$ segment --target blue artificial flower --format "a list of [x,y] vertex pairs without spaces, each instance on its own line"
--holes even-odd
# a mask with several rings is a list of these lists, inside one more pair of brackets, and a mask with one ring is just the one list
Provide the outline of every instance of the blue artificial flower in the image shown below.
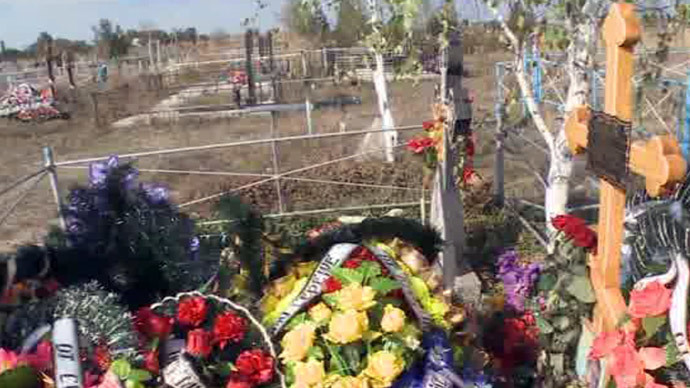
[[470,368],[463,368],[462,379],[465,385],[463,386],[470,388],[492,388],[492,382],[490,377],[482,371],[478,372]]
[[447,336],[443,331],[438,330],[434,330],[424,334],[422,340],[422,347],[426,353],[425,360],[425,368],[437,371],[445,369],[451,369],[453,366],[453,351]]

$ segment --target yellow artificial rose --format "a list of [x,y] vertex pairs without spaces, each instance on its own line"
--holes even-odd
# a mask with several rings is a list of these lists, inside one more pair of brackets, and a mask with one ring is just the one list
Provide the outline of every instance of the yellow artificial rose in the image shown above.
[[294,366],[295,384],[294,382],[293,388],[318,388],[323,386],[325,375],[324,365],[322,361],[310,360],[306,362],[296,362]]
[[347,311],[334,313],[329,324],[329,332],[323,336],[332,342],[343,344],[350,343],[359,340],[368,329],[368,318],[366,314],[352,309]]
[[316,325],[311,322],[303,322],[285,334],[281,342],[283,349],[283,351],[280,356],[284,362],[293,361],[302,361],[307,355],[309,350],[314,344]]
[[275,309],[278,304],[280,300],[280,299],[272,295],[268,294],[267,294],[261,299],[260,303],[262,311],[265,312],[271,311]]
[[332,312],[325,303],[321,302],[309,309],[309,315],[312,320],[319,323],[327,321],[331,316]]
[[336,293],[337,303],[337,307],[341,310],[345,311],[353,309],[360,311],[365,310],[376,304],[374,300],[375,292],[372,288],[367,286],[363,287],[357,283],[351,283]]
[[412,274],[417,274],[429,267],[428,262],[424,256],[416,249],[410,246],[403,246],[400,250],[400,260],[408,267]]
[[284,277],[280,278],[273,282],[269,290],[269,293],[279,299],[283,298],[290,293],[293,289],[297,279],[294,275],[289,275]]
[[299,278],[307,277],[311,275],[318,264],[318,262],[314,261],[304,262],[296,264],[293,269],[293,273]]
[[348,376],[334,375],[329,381],[329,388],[368,388],[368,383],[366,378],[360,377]]
[[372,385],[379,388],[389,387],[393,382],[402,372],[404,368],[404,361],[393,353],[383,350],[375,353],[369,357],[367,366],[363,373],[372,380]]
[[397,308],[390,304],[387,304],[384,309],[384,314],[381,321],[381,328],[386,332],[398,332],[404,327],[405,321],[405,314],[403,310]]
[[302,278],[295,283],[291,292],[280,300],[275,306],[273,310],[265,311],[266,314],[264,318],[263,323],[267,325],[272,325],[292,302],[297,296],[301,291],[304,286],[308,280],[307,278]]

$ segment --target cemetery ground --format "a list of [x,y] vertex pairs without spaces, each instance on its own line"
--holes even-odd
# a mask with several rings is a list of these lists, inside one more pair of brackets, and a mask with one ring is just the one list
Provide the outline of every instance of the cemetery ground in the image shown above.
[[[271,116],[260,115],[214,120],[183,119],[175,123],[155,123],[125,128],[113,128],[108,125],[95,126],[88,89],[79,89],[69,105],[72,115],[71,120],[29,124],[0,122],[0,135],[3,151],[0,155],[0,181],[3,186],[42,167],[41,147],[52,146],[58,162],[96,156],[266,138],[270,138]],[[419,191],[353,187],[285,180],[281,180],[284,201],[290,205],[285,211],[420,201]],[[253,172],[264,173],[271,170],[271,146],[266,144],[142,158],[136,162],[140,169]],[[418,157],[400,146],[397,164],[389,165],[376,160],[350,160],[295,174],[299,178],[341,181],[420,188],[422,184],[422,164]],[[477,140],[476,169],[487,182],[491,180],[493,164],[493,137],[492,110],[494,95],[493,62],[506,59],[503,54],[467,56],[468,77],[465,82],[474,93],[473,113]],[[361,96],[362,104],[313,111],[314,133],[339,132],[339,121],[344,121],[347,131],[368,130],[377,114],[375,91],[370,83],[335,85],[329,83],[316,89],[315,96],[325,98],[337,95]],[[0,250],[11,250],[19,244],[40,241],[46,233],[45,221],[54,219],[56,211],[48,180],[43,180],[24,200],[0,228],[1,235]],[[281,172],[358,153],[363,135],[277,143]],[[397,81],[390,84],[391,101],[397,126],[419,125],[430,118],[436,80],[421,81]],[[176,203],[180,203],[224,191],[259,179],[254,177],[185,175],[142,172],[141,180],[161,182],[170,185]],[[538,200],[541,194],[532,177],[507,162],[507,194]],[[130,112],[145,112],[164,96],[143,92],[137,82],[131,82],[122,88],[120,110],[125,105]],[[239,192],[241,196],[265,214],[278,212],[274,181]],[[275,123],[276,138],[306,134],[305,111],[278,114]],[[83,169],[58,169],[61,192],[65,195],[70,187],[84,181],[87,171]],[[486,216],[468,206],[467,227],[479,223],[501,226],[502,217],[493,214]],[[288,219],[292,224],[301,221],[311,224],[335,217],[338,213]],[[201,204],[185,209],[199,216],[209,216],[210,204]],[[481,233],[474,238],[479,255],[484,249],[486,236]],[[421,130],[400,131],[400,142],[406,141]],[[386,213],[388,209],[355,211],[353,215]],[[419,217],[419,207],[406,208],[406,215]],[[478,202],[488,198],[489,192],[481,192]],[[15,199],[16,193],[7,195],[8,204]]]

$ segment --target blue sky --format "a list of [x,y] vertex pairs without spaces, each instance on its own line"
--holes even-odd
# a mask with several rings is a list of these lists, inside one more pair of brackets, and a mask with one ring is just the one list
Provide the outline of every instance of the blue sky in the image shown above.
[[[255,0],[0,0],[0,40],[4,40],[7,47],[23,48],[35,42],[40,32],[46,31],[54,37],[92,41],[93,37],[91,29],[102,18],[107,18],[126,29],[139,27],[144,23],[166,30],[178,27],[195,27],[202,33],[209,33],[220,28],[228,32],[237,32],[242,30],[241,22],[246,18],[253,16],[257,10]],[[261,0],[268,6],[259,13],[259,28],[264,29],[280,25],[280,12],[285,0]],[[483,19],[490,18],[490,14],[483,4],[483,0],[458,0],[456,2],[460,17],[472,19]],[[438,5],[442,0],[430,0],[431,5]]]
[[[255,0],[0,0],[0,40],[4,40],[8,47],[24,48],[34,42],[41,31],[48,31],[52,36],[73,39],[91,40],[93,36],[90,28],[102,18],[108,18],[124,28],[137,28],[143,23],[153,23],[156,27],[167,30],[176,27],[188,27],[195,26],[201,33],[208,33],[221,28],[229,32],[236,32],[242,29],[240,22],[256,13]],[[269,5],[260,14],[260,29],[269,28],[279,24],[279,14],[284,0],[263,0]]]

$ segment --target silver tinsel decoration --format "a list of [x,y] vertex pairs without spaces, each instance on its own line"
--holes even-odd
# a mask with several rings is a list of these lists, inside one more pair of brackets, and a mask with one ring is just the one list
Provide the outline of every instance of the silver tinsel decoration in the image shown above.
[[131,315],[124,306],[119,304],[119,298],[116,294],[106,292],[97,282],[93,281],[86,284],[67,288],[58,292],[56,305],[53,318],[58,319],[68,317],[78,319],[80,337],[92,346],[96,346],[100,344],[106,345],[113,357],[124,357],[130,360],[136,356],[137,340],[137,334],[134,327]]

